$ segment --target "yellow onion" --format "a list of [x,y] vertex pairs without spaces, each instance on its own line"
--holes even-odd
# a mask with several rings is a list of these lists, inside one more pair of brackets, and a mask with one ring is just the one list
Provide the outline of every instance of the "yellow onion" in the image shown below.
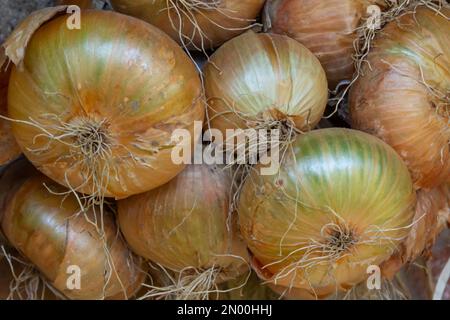
[[[2,177],[1,186],[2,197],[0,203],[1,227],[9,242],[43,274],[49,284],[70,299],[128,299],[140,288],[144,275],[140,268],[140,260],[132,254],[121,237],[110,212],[100,216],[98,208],[92,208],[86,212],[81,212],[76,196],[69,194],[64,197],[58,194],[64,193],[66,189],[34,170],[31,165],[18,162]],[[72,287],[67,284],[77,285],[75,280],[70,277],[80,275],[80,287]],[[101,219],[102,231],[94,224]]]
[[367,17],[369,6],[383,3],[379,0],[330,0],[326,1],[320,0],[267,0],[264,12],[265,29],[270,32],[287,35],[299,41],[316,55],[324,67],[330,88],[334,89],[341,80],[351,80],[354,72],[354,63],[353,56],[355,52],[354,45],[358,38],[357,29],[362,26],[363,19]]
[[69,30],[66,26],[67,15],[57,15],[67,7],[61,6],[35,12],[16,29],[5,45],[6,53],[15,65],[11,74],[8,98],[8,108],[14,134],[25,155],[42,172],[59,183],[79,192],[91,195],[122,198],[154,188],[168,181],[181,171],[184,166],[173,163],[171,159],[171,136],[174,129],[187,129],[193,131],[193,121],[202,120],[204,114],[199,77],[193,64],[181,49],[161,31],[139,20],[112,12],[89,10],[82,12],[81,29]]
[[[12,133],[11,126],[10,122],[4,119],[0,119],[0,166],[18,157],[21,152],[19,147]],[[5,71],[0,69],[0,115],[5,116],[7,115],[7,97],[9,77],[10,73],[10,69]]]
[[[204,298],[218,283],[235,278],[247,270],[246,248],[237,233],[234,220],[229,211],[231,178],[225,170],[214,166],[200,165],[189,165],[185,170],[167,184],[143,194],[133,196],[118,202],[118,217],[120,228],[131,248],[139,255],[154,262],[161,267],[175,272],[176,283],[166,288],[168,293],[172,292],[179,298]],[[163,295],[165,290],[157,287],[150,295]]]
[[[279,295],[270,289],[270,287],[265,284],[260,280],[256,274],[252,272],[250,277],[246,274],[242,275],[236,279],[232,279],[228,281],[220,286],[221,292],[218,297],[219,300],[275,300],[279,299]],[[212,298],[217,298],[213,293]],[[241,283],[245,283],[244,287]]]
[[373,265],[378,266],[398,250],[413,224],[415,194],[409,173],[405,165],[392,148],[377,138],[362,132],[343,128],[333,128],[316,130],[299,136],[292,144],[292,154],[281,164],[280,171],[274,175],[261,175],[259,170],[253,170],[242,189],[239,205],[239,220],[242,234],[252,254],[252,265],[262,278],[274,285],[307,290],[315,297],[324,297],[339,290],[345,290],[367,278],[367,267]]
[[273,120],[290,122],[296,129],[304,131],[313,127],[321,120],[327,101],[327,85],[325,73],[316,57],[307,49],[296,41],[285,36],[268,34],[258,34],[250,31],[227,42],[214,53],[204,69],[205,85],[205,92],[208,104],[211,127],[226,131],[225,129],[254,127]]
[[350,107],[352,126],[377,136],[392,146],[401,156],[407,164],[417,188],[433,188],[450,181],[450,102],[449,98],[450,88],[450,23],[448,19],[450,12],[448,7],[442,8],[440,14],[430,8],[420,7],[412,13],[406,13],[385,26],[374,42],[367,59],[368,64],[363,64],[361,75],[352,87],[350,94]]
[[112,0],[111,3],[114,9],[120,12],[137,17],[154,25],[161,29],[186,48],[191,49],[203,50],[214,48],[252,27],[264,4],[264,0],[148,0]]

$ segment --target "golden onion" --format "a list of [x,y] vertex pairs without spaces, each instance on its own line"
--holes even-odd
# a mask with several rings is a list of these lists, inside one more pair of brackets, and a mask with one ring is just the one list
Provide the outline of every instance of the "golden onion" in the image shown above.
[[[98,208],[92,208],[86,212],[81,212],[77,198],[72,194],[61,196],[66,189],[39,173],[27,163],[20,161],[10,166],[1,180],[0,221],[2,230],[12,246],[36,266],[51,286],[70,299],[129,299],[140,287],[145,275],[141,270],[140,259],[133,255],[121,237],[114,222],[113,216],[110,211],[101,216]],[[80,287],[71,287],[71,276],[76,274],[80,276]],[[96,221],[101,221],[102,230],[96,226]]]
[[148,0],[110,0],[114,9],[120,12],[137,17],[154,25],[164,31],[180,44],[189,49],[195,49],[203,51],[217,47],[226,41],[238,35],[253,26],[257,17],[261,10],[264,4],[264,0]]
[[20,25],[5,44],[6,53],[16,66],[12,69],[8,98],[8,108],[14,134],[25,155],[42,172],[59,183],[79,192],[96,196],[122,198],[149,190],[165,183],[181,171],[184,166],[175,164],[171,161],[171,136],[174,129],[187,129],[193,131],[195,120],[202,120],[204,114],[199,77],[193,64],[181,49],[168,37],[156,28],[136,19],[112,12],[89,10],[82,12],[81,29],[69,30],[66,26],[67,15],[54,16],[66,9],[65,5],[36,12]]
[[243,236],[252,254],[252,265],[262,278],[274,285],[307,290],[313,297],[324,297],[338,290],[345,290],[365,279],[369,265],[378,266],[398,250],[413,224],[415,194],[408,170],[394,150],[380,140],[365,133],[348,129],[333,128],[317,130],[298,136],[292,145],[292,154],[281,165],[280,171],[274,175],[260,175],[258,170],[253,170],[242,189],[239,205],[239,220]]
[[206,298],[217,284],[237,277],[248,269],[246,248],[236,232],[234,217],[229,213],[231,178],[225,170],[214,166],[200,165],[189,165],[185,170],[167,184],[143,194],[133,196],[118,202],[118,218],[120,227],[130,247],[138,254],[166,269],[173,271],[178,275],[173,277],[178,281],[167,288],[155,288],[148,296],[156,296],[172,293],[179,298]]
[[381,0],[376,0],[267,0],[264,12],[265,29],[270,32],[287,35],[295,39],[304,45],[316,55],[324,67],[329,83],[330,89],[334,89],[340,81],[352,79],[354,71],[354,65],[355,43],[358,39],[357,29],[362,26],[364,19],[369,16],[368,11],[371,5],[384,4]]
[[433,188],[450,181],[450,65],[450,23],[448,19],[450,15],[450,9],[447,5],[440,13],[425,7],[417,8],[414,13],[405,13],[395,21],[386,25],[374,42],[367,59],[368,64],[363,64],[362,73],[352,88],[350,94],[350,110],[353,127],[374,134],[389,144],[401,155],[411,172],[417,188]]
[[258,34],[250,31],[227,42],[213,54],[204,70],[205,90],[208,106],[211,127],[218,129],[225,133],[227,129],[244,128],[258,126],[274,121],[290,122],[297,130],[305,131],[314,127],[320,120],[326,106],[328,94],[326,77],[324,71],[316,57],[307,49],[296,41],[285,36],[268,34]]

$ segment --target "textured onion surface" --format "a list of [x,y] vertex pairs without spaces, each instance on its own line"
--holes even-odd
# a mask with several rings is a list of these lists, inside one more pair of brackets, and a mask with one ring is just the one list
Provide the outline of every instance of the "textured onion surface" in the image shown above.
[[256,19],[264,4],[264,0],[147,0],[112,0],[111,3],[115,10],[133,16],[137,17],[158,27],[172,37],[172,38],[190,49],[197,49],[202,50],[214,48],[243,32],[255,23]]
[[450,88],[450,22],[443,15],[450,17],[450,8],[442,8],[442,15],[426,8],[418,8],[414,14],[407,14],[388,24],[375,40],[367,60],[370,65],[364,64],[363,74],[354,85],[350,94],[350,108],[353,127],[376,135],[392,146],[402,157],[411,171],[416,188],[433,188],[450,181],[450,102],[449,98]]
[[376,0],[330,0],[326,1],[320,0],[268,0],[264,13],[265,27],[271,32],[288,35],[303,44],[317,56],[326,71],[330,89],[334,89],[341,80],[351,80],[354,70],[354,43],[358,36],[356,30],[361,25],[370,5],[380,2]]
[[242,233],[253,256],[253,265],[262,277],[277,285],[306,289],[320,297],[334,292],[335,288],[344,289],[363,280],[367,275],[366,270],[369,265],[377,265],[389,258],[406,236],[413,222],[415,194],[410,176],[406,167],[394,150],[377,138],[362,132],[348,129],[334,128],[318,130],[299,136],[292,146],[292,155],[285,159],[277,175],[259,175],[258,171],[253,171],[243,187],[239,205],[239,217]]
[[283,120],[290,119],[299,130],[306,130],[315,126],[321,119],[327,102],[328,93],[325,73],[318,60],[311,52],[298,42],[285,36],[268,34],[257,34],[253,32],[248,32],[231,40],[214,53],[204,70],[205,80],[205,92],[208,104],[211,127],[224,131],[229,128],[244,128],[252,126],[252,122],[267,119]]
[[177,271],[181,271],[187,267],[202,270],[214,267],[222,269],[223,280],[229,275],[233,278],[246,269],[246,251],[245,246],[238,237],[233,221],[229,219],[229,197],[231,190],[231,180],[229,173],[218,167],[205,165],[190,165],[181,173],[168,183],[154,190],[119,201],[118,206],[120,228],[131,248],[140,255],[167,268]]
[[[144,275],[140,268],[140,259],[133,255],[121,237],[118,231],[110,212],[105,212],[102,224],[106,241],[101,236],[100,231],[80,211],[79,204],[75,196],[71,195],[65,197],[51,193],[62,193],[68,191],[34,170],[31,166],[20,163],[14,165],[2,178],[1,185],[2,197],[0,205],[1,215],[1,227],[9,241],[20,253],[35,265],[52,286],[70,299],[119,299],[130,298],[141,285]],[[78,266],[80,271],[80,289],[73,290],[66,284],[71,283],[70,276],[76,274],[72,266]],[[100,214],[90,211],[85,215],[92,221],[97,221],[100,227]]]
[[13,122],[14,134],[23,151],[38,169],[59,183],[84,193],[91,194],[101,191],[103,195],[119,198],[146,191],[167,182],[183,169],[182,165],[175,165],[171,159],[171,137],[173,130],[181,128],[193,131],[193,120],[202,120],[204,114],[200,81],[194,66],[185,53],[168,37],[162,32],[140,20],[112,12],[88,10],[82,14],[82,25],[80,30],[69,30],[66,26],[66,16],[58,17],[46,23],[35,32],[28,44],[23,62],[12,71],[8,98],[9,117],[29,123]]

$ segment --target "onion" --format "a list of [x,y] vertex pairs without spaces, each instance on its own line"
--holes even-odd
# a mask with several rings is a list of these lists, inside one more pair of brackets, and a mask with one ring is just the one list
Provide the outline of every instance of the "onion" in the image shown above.
[[248,32],[231,40],[225,44],[214,53],[204,70],[205,84],[205,92],[208,103],[211,127],[219,129],[225,133],[227,129],[254,127],[272,127],[277,120],[281,124],[288,124],[296,130],[305,131],[314,127],[321,120],[327,101],[327,85],[325,73],[316,57],[307,49],[297,42],[285,36]]
[[320,0],[267,0],[264,12],[264,21],[265,29],[270,32],[287,35],[295,39],[304,45],[316,55],[325,69],[330,88],[334,89],[341,80],[351,80],[354,72],[354,65],[353,56],[355,52],[354,45],[358,38],[357,30],[362,24],[363,20],[367,15],[369,6],[377,3],[382,4],[381,0],[330,0],[326,1]]
[[174,164],[171,159],[171,135],[174,129],[187,129],[193,131],[195,120],[202,120],[204,114],[199,77],[193,64],[178,46],[159,30],[139,20],[113,12],[86,10],[82,15],[82,26],[80,30],[69,30],[66,26],[67,15],[53,17],[66,9],[66,5],[37,11],[16,29],[5,45],[7,55],[16,66],[12,69],[8,98],[9,112],[15,137],[26,156],[42,172],[59,183],[79,192],[99,197],[122,198],[154,188],[168,181],[181,171],[185,166]]
[[227,172],[220,168],[204,165],[189,165],[182,173],[165,185],[143,194],[133,196],[118,202],[118,218],[120,227],[129,245],[137,254],[156,263],[159,267],[177,273],[172,278],[173,283],[164,288],[154,286],[146,297],[174,295],[179,299],[192,299],[207,298],[210,292],[217,292],[216,286],[222,282],[235,278],[247,270],[246,249],[238,236],[234,227],[233,218],[229,212],[231,180]]
[[274,285],[307,290],[315,297],[324,297],[339,290],[345,290],[365,279],[368,266],[379,265],[397,251],[401,242],[406,238],[413,223],[415,194],[408,170],[394,150],[380,140],[363,132],[339,128],[317,130],[298,136],[292,145],[292,155],[285,160],[277,174],[271,176],[259,174],[259,170],[253,170],[242,189],[239,205],[239,218],[242,234],[252,254],[253,267],[263,279]]
[[414,13],[406,13],[385,26],[374,42],[367,59],[368,64],[363,64],[360,76],[350,91],[350,108],[353,127],[374,134],[388,143],[401,155],[411,172],[416,187],[432,189],[450,181],[450,96],[450,24],[448,20],[450,9],[447,5],[439,14],[434,10],[423,7],[417,8]]
[[[110,214],[101,215],[94,208],[86,212],[81,212],[76,197],[70,193],[64,197],[59,196],[66,190],[51,180],[36,172],[28,165],[21,162],[7,171],[1,182],[1,190],[2,197],[0,204],[2,229],[11,244],[25,257],[34,264],[45,277],[49,284],[70,299],[121,299],[131,297],[141,285],[144,275],[140,268],[140,260],[133,255],[122,239]],[[67,283],[72,283],[69,277],[76,274],[75,266],[80,272],[80,288],[70,288]],[[96,225],[96,221],[101,221],[102,231]]]
[[111,3],[116,10],[126,14],[140,18],[158,27],[169,35],[175,40],[188,49],[194,49],[203,51],[217,47],[226,41],[238,35],[253,26],[256,19],[264,4],[264,0],[148,0],[112,0]]
[[[11,124],[7,121],[3,119],[0,119],[0,165],[3,165],[18,157],[21,152],[19,147],[15,140],[11,130]],[[6,71],[0,70],[0,115],[5,116],[7,115],[7,98],[8,84],[10,71],[9,69]]]

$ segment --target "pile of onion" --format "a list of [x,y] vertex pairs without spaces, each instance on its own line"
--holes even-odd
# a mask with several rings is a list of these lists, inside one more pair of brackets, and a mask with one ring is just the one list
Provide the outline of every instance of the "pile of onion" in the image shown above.
[[111,0],[112,7],[118,11],[144,20],[161,29],[186,48],[199,50],[203,51],[217,47],[226,41],[238,35],[253,26],[264,4],[265,0],[148,0]]
[[[18,157],[21,152],[19,147],[16,142],[14,137],[11,131],[11,123],[4,119],[0,119],[0,165],[3,165]],[[4,70],[1,66],[0,71],[0,116],[7,116],[7,97],[9,77],[10,73],[10,69]]]
[[[10,166],[1,180],[0,220],[2,230],[11,244],[40,271],[50,285],[69,299],[126,299],[132,297],[140,287],[145,275],[141,270],[140,259],[133,255],[122,238],[114,222],[113,215],[108,212],[102,216],[93,208],[85,212],[81,212],[77,199],[72,193],[64,197],[60,195],[65,193],[66,189],[39,173],[27,163],[20,161]],[[77,283],[70,275],[80,276],[79,287],[72,287],[67,285]],[[97,222],[102,225],[102,229],[96,226]]]
[[368,266],[378,266],[398,251],[401,243],[405,240],[414,224],[415,191],[407,168],[401,159],[392,148],[377,138],[359,131],[338,128],[316,130],[299,136],[292,144],[292,153],[281,165],[280,171],[274,175],[260,175],[260,170],[253,170],[242,188],[239,205],[239,220],[242,234],[252,254],[252,265],[262,278],[273,285],[285,287],[284,294],[291,288],[304,290],[312,297],[325,297],[339,290],[346,290],[366,279]]
[[193,121],[203,121],[204,107],[201,97],[201,84],[194,65],[180,47],[160,30],[140,20],[113,12],[87,10],[82,13],[81,28],[70,30],[66,25],[68,16],[64,14],[67,6],[59,6],[38,11],[28,17],[13,33],[4,45],[6,55],[14,64],[11,74],[8,98],[8,112],[14,135],[26,157],[43,173],[57,182],[73,190],[97,197],[113,197],[118,199],[149,190],[165,183],[181,171],[184,166],[171,162],[171,136],[174,129],[185,129],[193,131]]
[[355,43],[358,39],[357,29],[361,27],[375,4],[382,5],[385,1],[374,0],[267,0],[264,12],[264,22],[265,30],[279,34],[284,34],[295,39],[304,45],[316,55],[325,69],[330,89],[334,89],[340,81],[352,79],[354,71],[354,65]]
[[392,146],[404,160],[411,172],[416,188],[432,188],[450,182],[450,30],[450,9],[447,5],[438,12],[432,9],[424,7],[417,8],[414,12],[404,14],[385,26],[373,42],[373,46],[366,59],[368,63],[363,65],[360,76],[353,86],[350,93],[350,107],[352,127],[368,132],[379,137]]
[[231,187],[231,178],[228,172],[219,167],[203,165],[189,165],[185,170],[167,184],[143,194],[133,196],[118,202],[118,217],[120,228],[126,240],[134,252],[158,265],[162,269],[174,274],[171,279],[172,283],[164,287],[151,286],[146,297],[173,297],[177,299],[201,299],[208,298],[210,293],[221,292],[216,286],[229,279],[233,279],[248,271],[246,247],[238,235],[234,217],[229,210]]
[[227,42],[213,54],[204,69],[205,91],[211,128],[220,129],[225,135],[226,129],[247,128],[263,128],[291,129],[295,131],[306,131],[313,128],[321,119],[326,105],[328,96],[326,76],[324,71],[316,57],[306,48],[296,41],[286,36],[269,34],[259,34],[249,31]]

